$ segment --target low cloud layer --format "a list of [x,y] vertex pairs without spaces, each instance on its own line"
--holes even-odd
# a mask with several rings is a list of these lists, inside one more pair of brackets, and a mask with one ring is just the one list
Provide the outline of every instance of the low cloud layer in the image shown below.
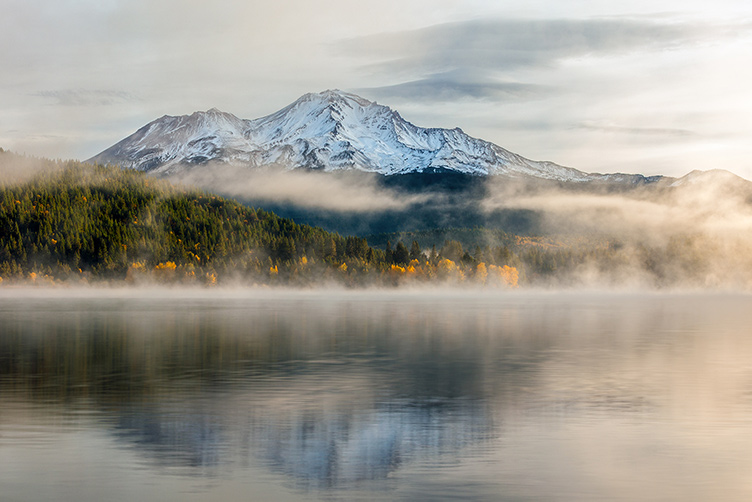
[[752,284],[752,184],[726,171],[693,172],[668,186],[639,188],[616,193],[555,189],[529,190],[522,188],[512,189],[499,181],[483,203],[486,210],[523,209],[535,211],[541,215],[543,232],[566,239],[577,247],[577,239],[585,238],[586,247],[600,242],[614,247],[606,262],[602,257],[583,262],[578,268],[562,275],[566,280],[593,284],[685,287],[740,288],[749,289]]
[[381,187],[376,183],[376,178],[365,173],[357,172],[324,173],[300,170],[287,170],[275,167],[261,168],[238,167],[221,164],[213,164],[196,169],[188,170],[170,177],[171,181],[197,186],[247,201],[285,203],[305,208],[347,212],[369,212],[407,209],[411,204],[427,201],[431,196],[427,194],[406,196]]
[[[271,168],[252,169],[216,165],[205,168],[196,168],[172,179],[196,185],[264,207],[265,203],[330,212],[344,221],[356,214],[362,215],[365,229],[381,215],[392,214],[399,218],[407,218],[420,207],[422,222],[410,230],[456,227],[441,221],[449,214],[456,216],[458,211],[478,211],[475,224],[512,231],[495,218],[509,217],[510,212],[534,217],[533,235],[547,235],[552,247],[540,248],[556,263],[553,275],[532,278],[534,284],[550,283],[557,287],[600,287],[750,289],[752,281],[752,184],[726,171],[695,172],[681,179],[665,179],[655,184],[634,188],[600,185],[559,187],[549,183],[528,183],[500,176],[486,179],[482,190],[449,193],[427,189],[417,192],[385,187],[373,176],[356,172],[327,173]],[[515,251],[521,255],[532,249],[523,246]],[[395,231],[401,222],[394,222],[388,231]],[[488,241],[494,247],[505,244]],[[458,204],[458,199],[469,205]]]

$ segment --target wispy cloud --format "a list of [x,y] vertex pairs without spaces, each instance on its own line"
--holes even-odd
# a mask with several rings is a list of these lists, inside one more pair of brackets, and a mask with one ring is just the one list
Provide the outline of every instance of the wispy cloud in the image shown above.
[[[609,55],[648,50],[667,50],[706,40],[713,36],[728,36],[734,33],[729,27],[719,27],[681,23],[660,22],[643,19],[531,20],[476,20],[443,24],[417,30],[380,34],[347,41],[342,49],[352,54],[369,55],[383,60],[382,69],[394,71],[414,70],[423,71],[442,71],[448,68],[511,69],[519,67],[549,65],[568,58]],[[741,25],[736,28],[748,31],[751,26]]]
[[64,89],[66,90],[46,90],[33,93],[34,96],[53,100],[56,105],[69,106],[107,106],[120,103],[138,101],[138,98],[132,94],[124,91],[104,90]]
[[379,34],[344,41],[339,47],[345,54],[375,61],[363,68],[374,75],[400,79],[399,83],[374,88],[380,94],[411,98],[425,96],[435,99],[454,99],[461,97],[503,100],[512,97],[527,99],[549,88],[537,83],[520,81],[506,77],[513,71],[553,68],[564,61],[588,57],[605,57],[645,52],[666,51],[719,38],[727,38],[750,32],[750,25],[717,26],[670,22],[670,20],[604,18],[580,20],[557,19],[549,20],[516,20],[512,19],[476,20],[442,24],[416,30]]
[[698,136],[696,132],[687,129],[652,127],[634,127],[620,126],[608,124],[586,123],[581,123],[576,126],[576,128],[585,130],[608,133],[635,135],[659,136],[680,138],[685,137],[691,137]]
[[379,97],[398,97],[416,101],[454,101],[465,98],[500,101],[509,100],[523,100],[539,98],[551,92],[551,86],[505,81],[499,81],[489,77],[483,72],[474,72],[474,76],[467,72],[460,72],[454,71],[435,74],[399,84],[358,89],[358,92],[362,92]]

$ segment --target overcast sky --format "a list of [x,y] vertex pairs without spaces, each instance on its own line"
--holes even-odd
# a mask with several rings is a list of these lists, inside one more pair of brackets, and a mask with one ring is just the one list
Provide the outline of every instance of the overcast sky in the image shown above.
[[694,169],[725,168],[752,180],[752,2],[745,0],[616,0],[451,0],[0,0],[0,147],[22,153],[59,158],[88,159],[159,116],[185,114],[214,107],[248,119],[270,114],[306,93],[337,87],[390,106],[418,126],[458,128],[534,160],[548,160],[590,172],[631,172],[680,176]]

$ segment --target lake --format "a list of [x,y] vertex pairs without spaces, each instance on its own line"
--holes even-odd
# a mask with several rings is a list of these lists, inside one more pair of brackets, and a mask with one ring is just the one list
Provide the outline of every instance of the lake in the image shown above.
[[709,500],[752,501],[752,296],[731,294],[582,293],[463,291],[368,291],[20,289],[0,288],[0,497],[3,501],[264,500],[491,500],[498,501]]

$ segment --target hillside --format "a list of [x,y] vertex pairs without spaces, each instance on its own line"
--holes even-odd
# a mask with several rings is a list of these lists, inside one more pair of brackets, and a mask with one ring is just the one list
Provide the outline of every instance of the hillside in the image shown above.
[[[193,188],[187,188],[131,170],[23,157],[0,151],[0,282],[4,285],[20,283],[101,282],[143,284],[153,283],[315,286],[337,284],[351,287],[444,284],[617,287],[748,288],[752,283],[748,233],[744,233],[750,211],[748,186],[722,173],[693,173],[683,185],[667,188],[660,204],[652,198],[626,198],[618,194],[554,194],[543,192],[530,203],[547,204],[554,210],[547,217],[548,232],[524,235],[500,228],[455,228],[451,225],[361,237],[346,237],[275,215],[267,209],[254,209],[239,202]],[[714,211],[708,212],[708,199],[714,202]]]
[[[393,253],[371,248],[364,238],[342,236],[276,216],[271,212],[247,207],[219,196],[153,179],[139,172],[72,162],[41,161],[43,168],[28,181],[13,183],[6,179],[0,187],[0,281],[5,283],[30,282],[39,283],[109,281],[209,284],[221,283],[310,285],[336,283],[352,286],[375,284],[395,285],[407,280],[436,281],[450,280],[455,282],[473,279],[503,285],[517,285],[517,272],[488,262],[492,271],[498,269],[496,281],[487,281],[486,263],[482,267],[484,274],[477,275],[478,262],[471,259],[456,263],[441,256],[429,257],[419,249],[410,255],[405,245],[400,242]],[[8,152],[1,152],[0,171],[19,158]]]
[[311,265],[319,263],[324,271],[349,260],[365,267],[383,260],[383,253],[369,248],[363,239],[344,237],[278,217],[272,213],[243,206],[236,202],[196,190],[184,189],[146,177],[141,173],[68,162],[25,183],[5,186],[0,191],[0,277],[11,278],[49,276],[56,279],[89,278],[116,280],[137,277],[140,272],[156,270],[165,279],[193,279],[212,283],[218,277],[240,272],[250,277],[257,273],[260,279],[270,279],[270,270],[282,280],[285,273],[292,274],[297,263],[304,257]]

